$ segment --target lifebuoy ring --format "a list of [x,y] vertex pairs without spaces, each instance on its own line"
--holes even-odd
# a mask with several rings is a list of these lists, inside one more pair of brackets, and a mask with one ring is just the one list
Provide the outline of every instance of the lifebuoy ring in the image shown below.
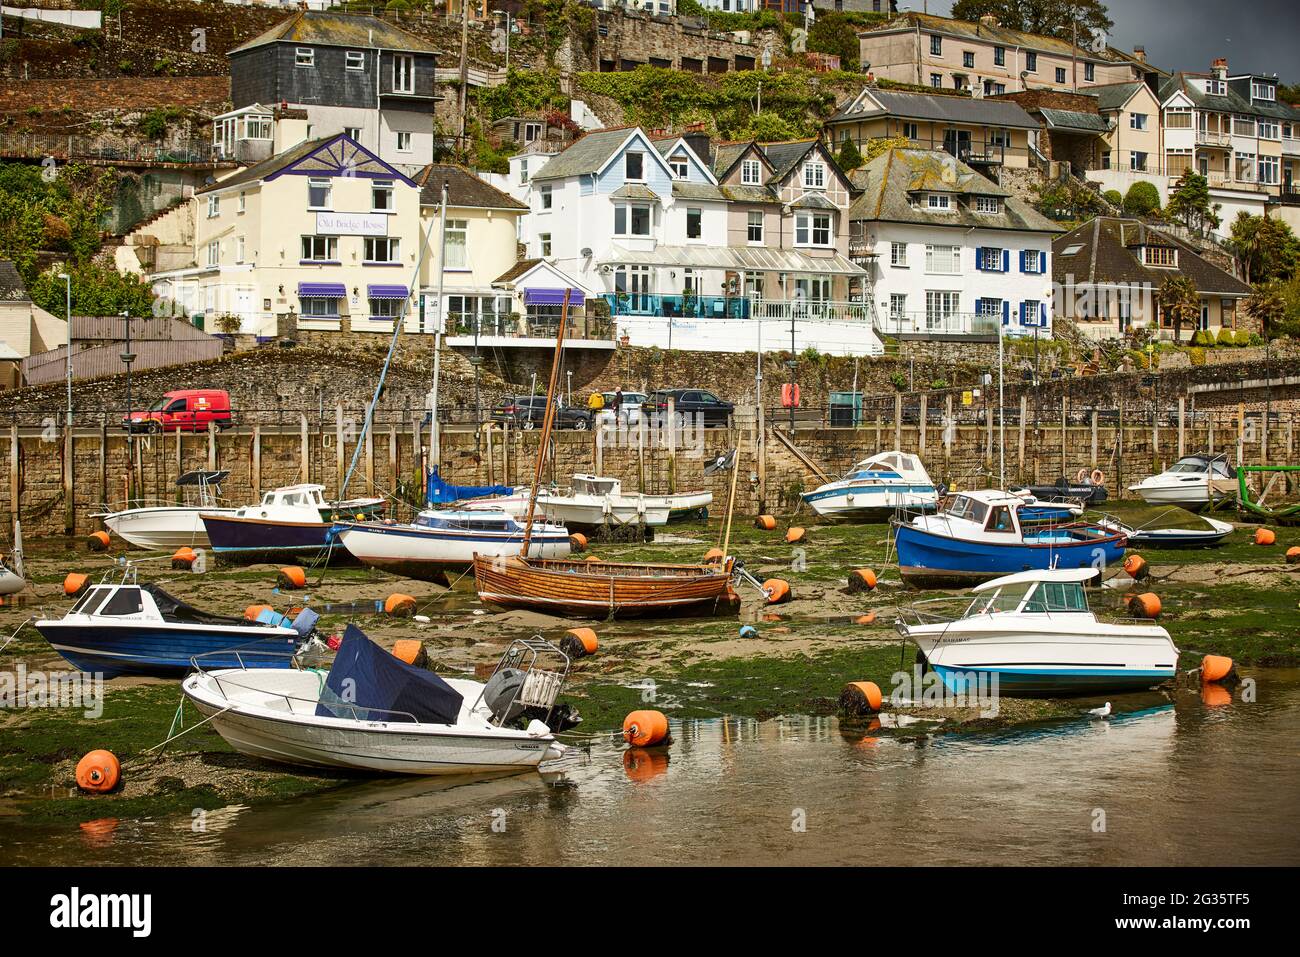
[[1105,479],[1105,473],[1099,469],[1094,469],[1091,474],[1090,478],[1093,485],[1098,486],[1104,485]]
[[1089,474],[1087,468],[1081,468],[1076,475],[1075,484],[1083,485],[1088,480]]

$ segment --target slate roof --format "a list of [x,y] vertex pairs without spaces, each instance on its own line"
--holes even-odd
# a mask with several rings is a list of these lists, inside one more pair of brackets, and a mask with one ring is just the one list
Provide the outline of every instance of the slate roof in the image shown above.
[[720,180],[724,177],[751,145],[754,141],[744,141],[732,143],[721,143],[716,146],[713,159],[713,172]]
[[[1105,284],[1148,283],[1158,289],[1169,276],[1180,273],[1190,279],[1201,294],[1241,297],[1253,293],[1250,286],[1205,259],[1193,247],[1171,235],[1137,220],[1119,217],[1097,217],[1053,239],[1053,282],[1064,283],[1067,276],[1073,276],[1075,283]],[[1179,265],[1177,269],[1148,267],[1141,262],[1141,249],[1145,244],[1177,247]],[[1064,256],[1064,250],[1075,245],[1083,247],[1073,254]]]
[[796,165],[802,161],[818,142],[816,138],[810,139],[758,144],[773,166],[772,179],[778,181],[784,178]]
[[347,47],[357,49],[372,48],[432,54],[439,54],[439,50],[423,39],[379,18],[366,15],[353,15],[322,11],[303,10],[299,11],[260,35],[229,51],[229,56],[272,43],[287,42],[315,45]]
[[1105,133],[1111,128],[1107,119],[1097,114],[1075,111],[1045,108],[1039,110],[1050,128],[1093,133]]
[[780,199],[774,191],[765,186],[739,185],[724,185],[719,189],[727,199],[738,202],[761,203],[779,203]]
[[1075,47],[1067,41],[1008,28],[909,11],[905,12],[882,25],[859,33],[860,37],[876,32],[897,31],[904,28],[910,31],[916,29],[976,40],[1011,47],[1016,47],[1070,57],[1073,51],[1082,60],[1124,63],[1133,59],[1109,48],[1100,53],[1081,47]]
[[[858,180],[864,189],[849,208],[849,221],[878,221],[1038,232],[1060,232],[1061,228],[1023,202],[944,151],[893,148],[867,164]],[[912,206],[911,193],[920,191],[1001,197],[1001,211],[997,214],[980,214],[960,201],[955,211],[936,213]]]
[[1120,110],[1138,90],[1146,84],[1136,81],[1124,83],[1118,83],[1087,87],[1083,92],[1095,95],[1098,101],[1097,106],[1100,111]]
[[1160,85],[1159,98],[1162,104],[1177,92],[1181,92],[1197,107],[1208,111],[1270,117],[1282,120],[1300,120],[1300,111],[1282,102],[1272,104],[1254,103],[1242,96],[1229,84],[1225,83],[1225,92],[1222,96],[1203,93],[1189,81],[1193,78],[1200,78],[1205,75],[1180,71]]
[[614,155],[635,129],[630,126],[612,129],[589,132],[552,158],[543,169],[532,177],[533,181],[565,178],[577,175],[593,174],[600,170]]
[[625,183],[610,194],[613,199],[646,200],[656,202],[660,201],[659,195],[645,185],[638,183]]
[[728,197],[719,187],[708,183],[694,183],[682,181],[673,181],[672,186],[673,197],[690,200],[707,201],[726,201]]
[[883,108],[852,109],[863,98],[861,94],[841,107],[828,122],[882,116],[894,116],[910,119],[1023,129],[1038,129],[1038,124],[1020,105],[1012,101],[987,99],[964,96],[931,94],[874,89],[867,93]]
[[528,206],[489,184],[464,167],[453,164],[429,164],[422,169],[412,178],[421,189],[420,203],[425,206],[440,205],[442,184],[448,183],[448,206],[463,208],[496,209],[528,211]]
[[15,303],[25,303],[31,300],[24,283],[13,262],[6,260],[0,260],[0,302]]
[[281,153],[247,167],[225,178],[196,190],[199,193],[262,181],[265,177],[279,171],[308,156],[321,146],[335,138],[331,136],[305,141]]

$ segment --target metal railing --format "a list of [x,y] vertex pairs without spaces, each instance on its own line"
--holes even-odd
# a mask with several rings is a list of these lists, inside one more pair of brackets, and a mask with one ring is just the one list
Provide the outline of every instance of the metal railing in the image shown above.
[[[998,336],[1002,317],[980,313],[958,312],[952,313],[902,312],[891,312],[886,316],[882,316],[877,323],[877,331],[883,335],[937,335]],[[1007,327],[1009,335],[1018,334],[1033,327],[1020,327],[1017,317],[1013,316],[1012,321]]]
[[648,293],[609,293],[602,296],[614,316],[640,316],[670,318],[749,318],[751,313],[750,299],[742,297],[711,296],[703,295],[663,295]]
[[869,323],[873,317],[870,304],[863,302],[820,300],[788,300],[778,301],[763,299],[754,299],[751,308],[752,317],[757,319],[787,321],[794,320],[806,320]]
[[[450,312],[448,316],[450,330],[449,337],[468,338],[536,338],[554,339],[558,334],[559,316],[519,315],[483,315],[479,316]],[[595,316],[580,317],[569,319],[565,329],[565,340],[612,340],[614,328],[610,318]]]

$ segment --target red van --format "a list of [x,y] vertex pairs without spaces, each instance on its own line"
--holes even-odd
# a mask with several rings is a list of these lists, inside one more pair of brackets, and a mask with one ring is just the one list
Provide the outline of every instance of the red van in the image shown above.
[[210,422],[219,430],[233,425],[229,394],[225,390],[203,389],[170,391],[144,411],[133,411],[123,420],[122,427],[133,432],[196,431],[206,431]]

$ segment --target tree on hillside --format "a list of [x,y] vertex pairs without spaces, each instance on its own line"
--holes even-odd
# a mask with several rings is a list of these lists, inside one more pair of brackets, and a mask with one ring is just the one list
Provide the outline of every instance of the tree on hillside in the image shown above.
[[853,171],[863,165],[864,161],[863,156],[851,138],[846,137],[842,142],[840,151],[836,159],[840,169],[846,173]]
[[1076,27],[1075,33],[1080,45],[1086,45],[1093,31],[1109,32],[1114,25],[1108,14],[1107,6],[1099,0],[957,0],[952,9],[952,17],[973,22],[985,15],[996,16],[1001,26],[1068,40],[1072,38],[1072,20]]
[[1222,222],[1216,211],[1222,207],[1211,203],[1207,179],[1189,167],[1182,173],[1170,195],[1166,208],[1167,216],[1181,223],[1190,230],[1203,234],[1206,229],[1215,230]]
[[1189,278],[1180,274],[1175,274],[1166,279],[1159,290],[1157,297],[1158,304],[1164,316],[1172,322],[1175,340],[1181,339],[1181,331],[1184,323],[1195,323],[1200,313],[1200,298],[1195,286]]
[[855,71],[859,69],[860,57],[860,45],[858,37],[858,28],[841,13],[833,11],[823,13],[819,11],[816,19],[808,34],[807,51],[837,55],[840,57],[840,65],[842,69]]
[[1282,324],[1287,312],[1287,305],[1277,282],[1268,282],[1255,287],[1255,291],[1243,304],[1243,311],[1259,324],[1262,335],[1266,340],[1272,338]]
[[[71,266],[72,311],[74,315],[114,316],[126,311],[132,316],[147,317],[153,315],[153,304],[155,297],[148,283],[135,273],[121,274],[115,268],[94,263]],[[59,264],[38,275],[28,286],[28,291],[34,304],[57,316],[64,316],[66,307],[64,280],[58,278],[58,273],[65,270],[65,264]]]
[[1252,284],[1278,279],[1286,279],[1295,274],[1300,263],[1300,242],[1286,223],[1274,217],[1253,216],[1242,210],[1232,224],[1229,246],[1238,260],[1245,282]]

